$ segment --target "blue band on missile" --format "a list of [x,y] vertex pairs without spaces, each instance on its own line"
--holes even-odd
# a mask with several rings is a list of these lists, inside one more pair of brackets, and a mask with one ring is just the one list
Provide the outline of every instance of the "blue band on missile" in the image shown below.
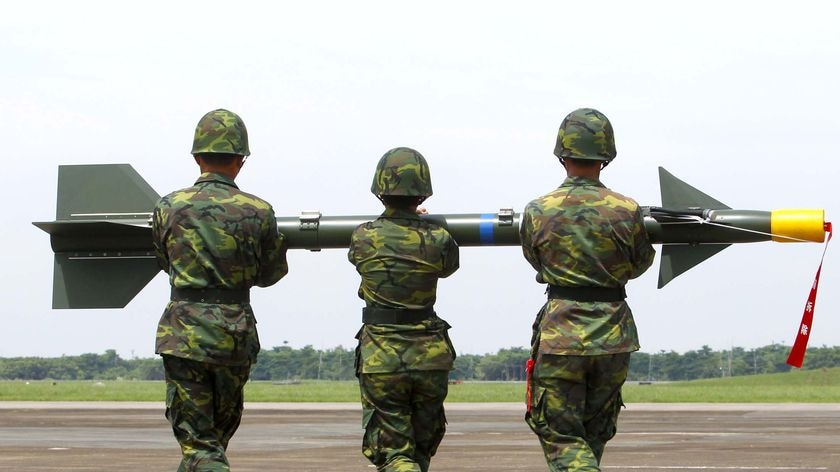
[[494,226],[496,218],[496,214],[480,214],[479,231],[479,239],[481,244],[494,244]]

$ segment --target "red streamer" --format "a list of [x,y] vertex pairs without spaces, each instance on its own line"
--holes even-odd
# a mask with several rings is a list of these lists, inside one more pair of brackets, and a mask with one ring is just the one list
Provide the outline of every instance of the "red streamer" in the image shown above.
[[526,363],[526,412],[530,412],[532,403],[532,390],[531,379],[534,368],[535,362],[533,359],[528,359]]
[[833,234],[831,222],[825,223],[825,230],[829,234],[818,269],[807,300],[805,306],[803,315],[795,341],[786,362],[787,364],[798,368],[802,367],[807,348],[807,344],[812,330],[813,317],[816,303],[817,293],[822,266],[826,250]]

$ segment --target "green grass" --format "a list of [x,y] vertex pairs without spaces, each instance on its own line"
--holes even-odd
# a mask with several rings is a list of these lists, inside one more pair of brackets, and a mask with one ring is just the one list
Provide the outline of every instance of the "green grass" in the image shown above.
[[262,402],[358,402],[360,398],[358,383],[354,381],[316,381],[312,380],[293,384],[274,383],[267,381],[251,382],[246,386],[245,401]]
[[165,386],[163,381],[18,381],[0,381],[0,401],[163,401],[165,393]]
[[[163,401],[165,390],[164,382],[155,381],[0,381],[0,401]],[[260,382],[248,382],[246,389],[246,401],[257,402],[358,402],[360,398],[358,383],[354,381],[303,381],[299,383]],[[478,383],[451,384],[448,399],[455,402],[495,402],[518,401],[524,397],[524,382],[478,382]]]
[[[708,402],[713,403],[779,403],[792,402],[819,403],[840,402],[840,368],[793,372],[786,373],[643,385],[628,383],[622,392],[626,403]],[[0,381],[0,401],[163,401],[165,389],[162,381]],[[358,384],[354,381],[303,381],[296,383],[250,382],[246,387],[246,402],[359,402]],[[523,382],[467,382],[450,385],[448,402],[524,402],[525,387]]]
[[628,384],[623,391],[625,402],[666,402],[753,403],[782,403],[791,402],[814,403],[833,403],[840,402],[840,367],[831,369],[809,370],[804,371],[798,370],[785,373],[747,376],[645,385]]

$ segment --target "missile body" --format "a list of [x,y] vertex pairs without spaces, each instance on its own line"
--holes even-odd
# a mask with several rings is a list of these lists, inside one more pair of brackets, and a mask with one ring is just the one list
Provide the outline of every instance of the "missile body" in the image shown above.
[[[150,211],[160,196],[128,165],[110,165],[60,166],[56,221],[32,223],[49,234],[55,256],[53,290],[53,308],[122,308],[159,272],[153,252]],[[645,227],[652,242],[663,245],[658,287],[734,243],[769,241],[823,241],[825,224],[823,210],[779,210],[775,211],[733,210],[681,181],[660,168],[663,207],[642,207]],[[360,224],[376,219],[378,215],[350,216],[324,216],[316,211],[305,211],[298,217],[277,217],[278,230],[285,235],[289,249],[313,249],[348,248],[352,231]],[[520,215],[508,209],[493,213],[421,215],[448,229],[460,246],[519,246]]]
[[[703,210],[696,216],[690,211],[680,213],[655,207],[642,207],[645,227],[652,243],[687,245],[726,244],[769,241],[786,242],[820,242],[824,239],[822,210],[780,210],[774,211],[736,210]],[[79,218],[72,220],[33,223],[50,234],[53,252],[101,252],[106,253],[151,252],[150,213],[124,214],[99,214],[96,219]],[[376,219],[379,215],[335,216],[323,216],[317,212],[307,211],[296,217],[277,217],[278,230],[285,235],[289,249],[322,250],[320,249],[348,248],[352,231],[360,224]],[[423,215],[422,218],[432,221],[448,229],[460,246],[519,246],[520,214],[504,209],[496,213]]]
[[[379,215],[353,216],[322,216],[318,211],[305,211],[298,217],[277,217],[278,230],[285,235],[290,249],[302,249],[317,250],[333,248],[348,248],[352,232],[358,225],[376,219]],[[446,228],[460,246],[504,246],[519,245],[519,215],[510,210],[502,210],[497,213],[421,215],[424,219],[432,221]]]

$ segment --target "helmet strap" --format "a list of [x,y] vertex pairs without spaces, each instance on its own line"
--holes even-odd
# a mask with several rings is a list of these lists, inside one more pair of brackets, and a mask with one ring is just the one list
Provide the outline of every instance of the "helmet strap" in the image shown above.
[[[410,204],[414,206],[418,206],[422,204],[428,197],[424,196],[416,196],[414,202],[409,201],[407,195],[404,200],[404,204]],[[387,203],[383,195],[376,195],[377,199],[387,208],[392,206]]]

